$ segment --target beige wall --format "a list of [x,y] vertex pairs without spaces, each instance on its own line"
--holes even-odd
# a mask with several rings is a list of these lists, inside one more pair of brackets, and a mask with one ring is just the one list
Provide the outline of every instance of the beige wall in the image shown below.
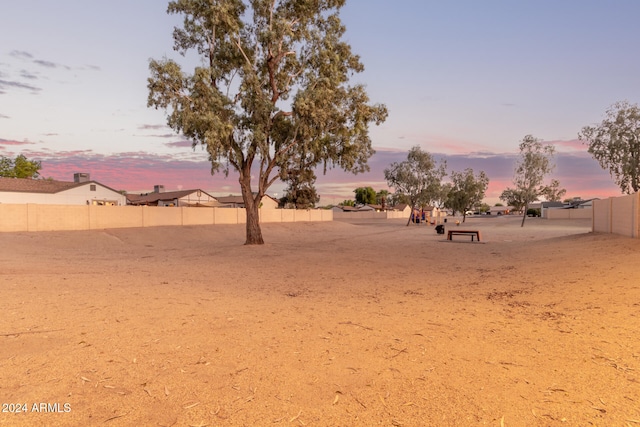
[[636,238],[640,237],[640,192],[632,195],[593,201],[593,231],[598,232],[618,234]]
[[333,211],[333,219],[394,219],[401,218],[408,219],[410,213],[395,211],[375,212],[377,211],[351,212],[341,212]]
[[[131,206],[80,206],[24,204],[0,204],[0,232],[33,231],[79,230],[115,228],[193,225],[234,224],[246,224],[246,214],[243,208],[210,208]],[[261,222],[270,222],[333,221],[333,212],[325,210],[295,210],[268,209],[260,210]]]
[[589,208],[583,209],[546,209],[546,219],[591,219],[593,210]]

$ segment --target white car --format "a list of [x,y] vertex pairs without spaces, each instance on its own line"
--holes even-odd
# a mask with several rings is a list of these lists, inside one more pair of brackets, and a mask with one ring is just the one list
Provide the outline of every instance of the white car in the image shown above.
[[465,215],[472,215],[475,213],[472,211],[467,211],[466,210]]

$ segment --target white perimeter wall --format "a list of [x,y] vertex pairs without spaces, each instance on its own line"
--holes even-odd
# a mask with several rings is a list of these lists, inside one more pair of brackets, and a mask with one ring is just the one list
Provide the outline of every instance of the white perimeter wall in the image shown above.
[[[2,204],[0,206],[0,232],[38,231],[82,230],[141,227],[230,224],[246,224],[246,211],[242,208],[204,208],[182,207],[124,206],[79,206],[36,204]],[[260,211],[260,222],[292,222],[315,221],[333,221],[333,213],[329,210],[299,210],[268,209]]]

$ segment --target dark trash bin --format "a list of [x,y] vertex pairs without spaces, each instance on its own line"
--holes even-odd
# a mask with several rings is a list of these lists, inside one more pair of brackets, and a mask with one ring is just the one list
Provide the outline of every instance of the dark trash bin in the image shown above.
[[440,224],[435,227],[437,234],[444,234],[444,225]]

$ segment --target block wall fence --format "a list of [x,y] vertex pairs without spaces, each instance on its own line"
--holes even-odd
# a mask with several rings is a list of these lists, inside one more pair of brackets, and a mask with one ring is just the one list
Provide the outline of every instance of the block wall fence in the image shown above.
[[592,219],[593,211],[592,209],[587,208],[585,209],[547,209],[545,213],[547,219],[553,220],[558,219]]
[[593,226],[592,228],[594,232],[611,233],[636,238],[640,238],[640,193],[630,195],[593,201]]
[[[30,204],[0,204],[0,232],[90,230],[113,228],[202,225],[231,224],[246,224],[246,216],[244,208],[204,208],[182,207],[120,206],[90,206]],[[260,211],[260,219],[261,223],[287,222],[333,221],[333,212],[329,210],[300,210],[266,209]]]

